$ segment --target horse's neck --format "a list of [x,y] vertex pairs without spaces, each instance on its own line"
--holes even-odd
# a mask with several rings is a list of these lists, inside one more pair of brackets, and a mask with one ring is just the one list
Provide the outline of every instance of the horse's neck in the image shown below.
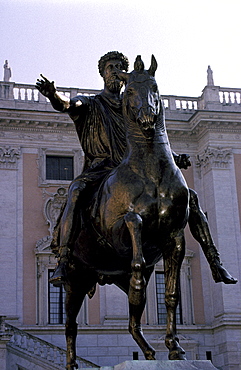
[[159,168],[163,167],[167,160],[172,161],[171,151],[167,135],[166,130],[157,128],[154,138],[151,140],[146,139],[141,132],[137,124],[129,121],[127,128],[126,126],[127,132],[126,138],[127,142],[127,148],[126,153],[124,159],[125,162],[128,162],[128,166],[132,167],[137,172],[155,172],[159,176],[155,170]]
[[144,149],[144,154],[151,151],[151,150],[155,151],[156,148],[160,146],[160,144],[169,144],[168,138],[166,130],[164,121],[164,117],[159,116],[159,118],[156,124],[154,139],[146,139],[143,134],[138,124],[130,119],[129,117],[124,115],[124,119],[126,132],[126,141],[130,151],[133,146],[142,153]]

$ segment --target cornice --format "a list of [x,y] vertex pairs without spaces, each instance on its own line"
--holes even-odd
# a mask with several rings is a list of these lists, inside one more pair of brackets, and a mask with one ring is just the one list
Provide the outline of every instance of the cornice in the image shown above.
[[74,124],[67,114],[60,113],[56,112],[49,112],[22,110],[21,111],[5,109],[0,109],[0,129],[5,130],[22,130],[22,129],[32,131],[50,130],[54,130],[54,132],[67,128],[71,131],[75,131]]
[[232,113],[215,112],[211,115],[210,112],[197,112],[188,122],[180,124],[178,121],[166,121],[167,129],[169,137],[175,140],[179,139],[179,138],[187,140],[198,140],[207,132],[226,133],[230,133],[241,134],[241,114],[236,112]]
[[[172,140],[184,139],[188,141],[199,140],[207,131],[223,133],[226,132],[240,134],[241,132],[241,113],[239,112],[202,111],[196,111],[188,121],[166,119],[166,125],[169,136]],[[32,111],[24,110],[19,111],[0,108],[0,131],[13,130],[39,132],[58,133],[63,131],[67,134],[73,134],[75,130],[74,124],[67,114],[55,112]]]
[[69,121],[70,122],[57,120],[52,121],[48,120],[36,120],[16,119],[13,118],[9,119],[0,118],[0,131],[15,131],[15,130],[19,131],[38,132],[46,132],[57,133],[64,130],[66,134],[67,133],[71,133],[71,134],[75,132],[75,128],[73,122]]

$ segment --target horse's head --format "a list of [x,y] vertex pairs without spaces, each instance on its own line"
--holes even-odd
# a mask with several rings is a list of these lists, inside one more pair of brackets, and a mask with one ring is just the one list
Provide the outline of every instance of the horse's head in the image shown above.
[[141,56],[137,56],[134,66],[134,70],[130,73],[118,72],[119,76],[124,80],[126,85],[123,97],[123,114],[126,119],[137,122],[143,135],[149,139],[153,138],[155,133],[155,128],[161,107],[157,83],[154,77],[157,66],[156,58],[152,55],[151,65],[149,69],[145,71],[143,61],[141,60]]

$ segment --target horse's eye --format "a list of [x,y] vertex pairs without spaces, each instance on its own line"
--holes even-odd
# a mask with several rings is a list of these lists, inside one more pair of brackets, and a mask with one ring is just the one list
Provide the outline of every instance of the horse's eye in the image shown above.
[[155,94],[158,90],[158,88],[156,84],[154,85],[153,85],[152,89]]

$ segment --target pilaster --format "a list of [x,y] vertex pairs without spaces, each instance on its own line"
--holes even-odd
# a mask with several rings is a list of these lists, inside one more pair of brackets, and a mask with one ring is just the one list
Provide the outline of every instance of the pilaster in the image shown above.
[[[239,251],[241,243],[240,236],[240,229],[237,194],[232,149],[230,148],[208,146],[197,158],[197,165],[199,170],[205,202],[205,209],[214,241],[220,253],[220,257],[224,266],[232,275],[240,280]],[[240,340],[240,330],[236,327],[241,318],[241,297],[240,284],[232,285],[226,285],[222,283],[216,284],[210,280],[209,285],[204,283],[204,289],[211,290],[205,295],[211,298],[209,307],[213,308],[208,313],[213,322],[215,347],[217,363],[222,369],[226,369],[225,364],[231,363],[235,357],[238,350],[237,344]]]
[[23,290],[22,281],[22,277],[23,273],[22,268],[23,261],[22,248],[23,224],[22,184],[22,160],[21,149],[17,147],[3,146],[0,149],[0,176],[1,180],[0,195],[0,204],[3,211],[1,215],[0,224],[1,233],[0,246],[0,279],[1,283],[0,288],[0,294],[3,299],[0,300],[0,313],[10,317],[22,317],[22,294]]

